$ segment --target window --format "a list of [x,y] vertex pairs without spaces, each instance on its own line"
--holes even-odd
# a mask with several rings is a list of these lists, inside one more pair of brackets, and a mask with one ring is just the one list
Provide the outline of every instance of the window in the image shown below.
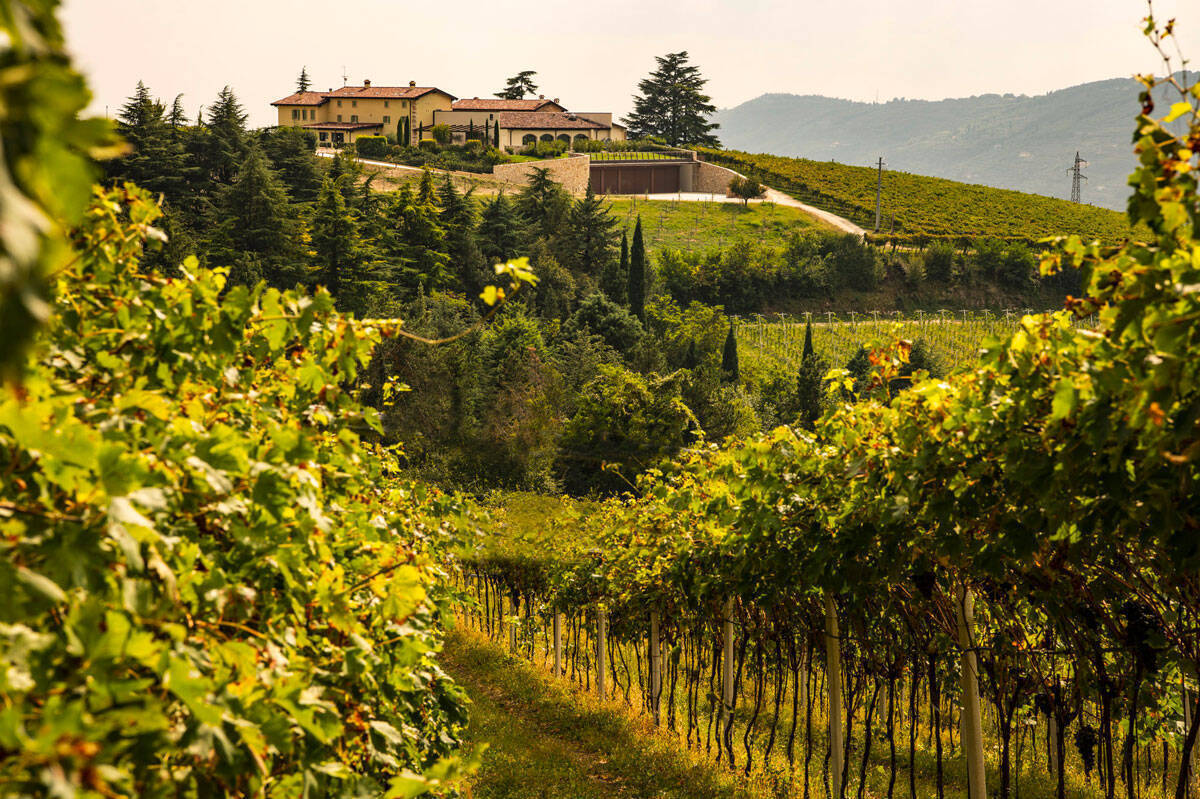
[[356,100],[352,100],[352,107],[357,107],[357,102]]
[[357,123],[359,120],[358,115],[351,115],[351,120],[350,118],[351,123]]
[[544,142],[554,142],[554,135],[547,133],[541,135],[540,140]]
[[296,120],[300,119],[300,109],[292,109],[292,120]]
[[338,122],[342,122],[342,115],[338,114],[340,115],[337,115],[337,120]]
[[391,119],[389,115],[384,115],[383,118],[383,123],[386,124],[390,123]]
[[319,140],[323,142],[328,140],[327,139],[327,135],[328,135],[325,131],[321,131],[320,133],[319,131]]
[[537,136],[534,134],[525,134],[522,139],[522,145],[529,145],[533,144],[537,142]]
[[342,100],[339,99],[337,102],[337,106],[340,107],[342,107]]
[[385,108],[390,107],[390,101],[386,100],[384,102],[384,106]]

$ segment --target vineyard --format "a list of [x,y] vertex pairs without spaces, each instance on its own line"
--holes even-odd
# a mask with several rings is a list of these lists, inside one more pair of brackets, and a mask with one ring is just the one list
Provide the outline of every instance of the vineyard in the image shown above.
[[[767,371],[778,369],[794,372],[800,366],[806,332],[811,321],[813,346],[817,354],[832,365],[845,365],[861,347],[869,348],[881,341],[904,339],[924,344],[942,368],[955,369],[976,363],[986,340],[1007,338],[1019,327],[1022,312],[948,311],[904,316],[898,313],[849,314],[844,317],[830,313],[809,315],[802,319],[754,316],[742,319],[736,328],[739,350],[750,363],[760,365]],[[1088,327],[1094,320],[1084,320],[1076,323]]]
[[[964,244],[977,237],[1034,243],[1045,237],[1077,235],[1082,239],[1116,243],[1132,235],[1127,216],[1110,210],[1037,195],[900,172],[884,172],[880,234],[871,236],[878,241],[920,246],[934,239],[949,240]],[[871,168],[735,151],[701,150],[701,158],[741,172],[811,205],[848,218],[870,231],[874,230],[877,171]]]
[[[1193,152],[1150,117],[1140,118],[1141,185],[1172,181],[1173,192],[1148,193],[1136,207],[1155,240],[1113,252],[1077,242],[1048,257],[1043,268],[1082,267],[1088,294],[1065,312],[1020,318],[1010,334],[987,339],[976,364],[892,394],[909,352],[903,344],[877,349],[859,402],[844,401],[853,384],[835,371],[839,399],[810,431],[787,427],[726,448],[701,447],[641,481],[634,495],[577,513],[564,512],[544,539],[505,540],[464,552],[458,579],[472,600],[460,611],[469,624],[584,688],[650,716],[697,753],[787,795],[824,796],[1176,797],[1195,796],[1200,707],[1200,363],[1192,356],[1200,342],[1200,265],[1194,233],[1198,215]],[[1200,136],[1200,115],[1183,86],[1175,110]]]

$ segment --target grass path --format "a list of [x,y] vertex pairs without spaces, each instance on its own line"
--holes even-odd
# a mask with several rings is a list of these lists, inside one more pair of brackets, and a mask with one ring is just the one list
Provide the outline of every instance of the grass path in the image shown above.
[[467,690],[473,701],[467,739],[470,744],[488,743],[481,768],[465,788],[463,796],[473,799],[498,799],[505,796],[521,799],[587,799],[638,797],[703,799],[707,797],[758,797],[724,773],[682,751],[676,741],[657,734],[647,721],[630,718],[621,710],[602,708],[592,696],[583,695],[530,664],[511,657],[473,631],[460,629],[449,634],[441,660],[446,671]]

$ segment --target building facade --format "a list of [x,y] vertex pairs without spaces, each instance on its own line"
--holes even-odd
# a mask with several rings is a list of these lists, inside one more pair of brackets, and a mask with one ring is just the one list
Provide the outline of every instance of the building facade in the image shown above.
[[343,146],[363,135],[388,135],[414,146],[431,135],[431,129],[440,123],[449,126],[453,141],[463,142],[471,136],[493,145],[498,122],[500,147],[518,149],[531,143],[560,141],[572,146],[582,140],[625,140],[625,128],[613,122],[611,113],[571,113],[555,98],[508,100],[493,98],[459,99],[436,87],[417,87],[413,81],[406,87],[378,87],[367,80],[360,86],[347,86],[326,92],[298,92],[271,103],[277,108],[279,126],[300,127],[315,132],[320,146]]

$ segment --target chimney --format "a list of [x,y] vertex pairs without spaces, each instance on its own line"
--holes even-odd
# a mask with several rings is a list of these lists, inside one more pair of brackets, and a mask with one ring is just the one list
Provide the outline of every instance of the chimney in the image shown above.
[[366,88],[370,88],[371,86],[371,82],[369,79],[365,79],[364,82],[364,87]]
[[559,102],[559,98],[553,98],[552,102],[555,104],[560,104]]
[[540,100],[545,100],[544,95],[539,95],[538,98]]
[[414,80],[410,80],[409,85],[410,88],[414,88],[416,87],[416,83]]

